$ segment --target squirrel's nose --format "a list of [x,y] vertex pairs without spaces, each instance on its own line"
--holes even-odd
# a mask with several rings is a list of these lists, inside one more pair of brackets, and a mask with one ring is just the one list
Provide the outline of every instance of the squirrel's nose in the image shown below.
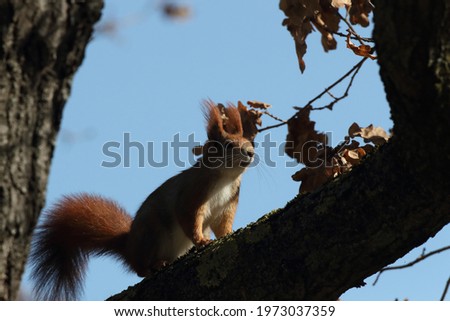
[[245,153],[248,157],[252,158],[254,155],[255,154],[253,150],[246,150]]

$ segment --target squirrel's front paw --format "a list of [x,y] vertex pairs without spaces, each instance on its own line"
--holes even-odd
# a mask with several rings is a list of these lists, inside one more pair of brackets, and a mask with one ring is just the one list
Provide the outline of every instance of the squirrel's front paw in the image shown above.
[[196,240],[195,245],[197,247],[201,247],[206,245],[212,242],[210,239],[204,238],[200,238],[202,239]]

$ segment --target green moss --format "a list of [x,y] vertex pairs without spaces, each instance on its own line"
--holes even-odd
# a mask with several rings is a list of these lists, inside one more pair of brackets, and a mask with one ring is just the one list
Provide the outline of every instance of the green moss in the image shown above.
[[258,225],[258,226],[249,230],[245,235],[245,242],[248,243],[252,244],[256,243],[265,238],[270,237],[271,233],[271,228],[269,224],[261,224],[263,225]]
[[286,203],[285,208],[293,204],[294,204],[301,198],[310,193],[304,193],[302,194],[297,194],[294,198],[290,200]]
[[280,208],[276,209],[275,209],[266,214],[258,219],[257,222],[259,224],[265,221],[270,217],[273,215],[275,215],[281,211],[283,210]]

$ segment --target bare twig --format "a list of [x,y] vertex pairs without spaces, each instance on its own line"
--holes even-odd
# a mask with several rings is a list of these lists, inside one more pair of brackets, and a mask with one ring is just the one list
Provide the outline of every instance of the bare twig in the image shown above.
[[[334,31],[330,29],[325,25],[319,23],[314,19],[312,19],[310,20],[315,22],[314,26],[315,25],[318,28],[320,28],[329,33],[345,38],[347,37],[347,34],[341,33],[343,32]],[[358,34],[355,32],[350,31],[350,32],[352,35],[350,38],[353,40],[357,40],[359,41],[360,39],[365,42],[375,43],[373,42],[375,42],[373,38],[363,37]],[[342,19],[341,15],[340,18]],[[344,21],[346,21],[345,18]]]
[[450,286],[450,276],[446,283],[446,285],[440,299],[440,301],[444,301],[445,298]]
[[342,21],[347,25],[350,33],[354,36],[355,36],[358,41],[362,44],[364,44],[364,42],[361,36],[356,32],[351,24],[346,17],[343,17],[338,11],[337,14]]
[[287,121],[280,118],[266,111],[262,111],[262,113],[267,115],[272,118],[282,123],[286,124],[287,122]]
[[[334,105],[337,102],[348,96],[349,91],[355,77],[359,70],[363,64],[367,59],[367,57],[365,57],[362,59],[346,73],[323,91],[318,95],[305,104],[303,108],[299,107],[293,107],[297,110],[300,110],[307,106],[313,105],[312,103],[321,98],[324,94],[328,93],[329,95],[333,97],[334,101],[324,107],[312,108],[312,110],[321,110],[326,108],[331,109]],[[331,93],[330,95],[330,90],[340,83],[346,78],[352,74],[349,84],[346,89],[345,93],[340,97],[334,97]],[[297,115],[295,114],[286,121],[272,115],[269,116],[281,122],[280,123],[262,128],[257,131],[262,132],[271,129],[280,127],[288,123],[292,119]]]
[[286,123],[280,123],[273,125],[269,126],[259,129],[258,128],[258,132],[262,132],[270,129],[277,128],[283,126],[287,124],[287,120]]
[[339,99],[331,93],[332,92],[327,91],[327,93],[330,97],[334,99]]
[[280,122],[280,123],[270,126],[265,127],[257,130],[260,132],[275,128],[280,127],[288,123],[288,121],[282,119],[266,111],[263,111],[262,113],[267,115],[272,118]]
[[362,64],[360,64],[354,71],[350,79],[350,81],[343,95],[339,97],[335,97],[334,95],[329,92],[329,90],[326,91],[334,100],[328,104],[322,107],[311,108],[313,109],[311,110],[317,110],[328,109],[332,110],[333,106],[339,101],[347,97],[350,89],[353,83],[355,77],[359,71],[362,66]]
[[[354,40],[360,40],[360,39],[365,42],[375,43],[373,42],[375,42],[373,38],[362,37],[359,35],[352,35],[350,38]],[[340,32],[336,32],[330,31],[326,29],[329,32],[338,36],[346,38],[347,36],[348,35]]]
[[[313,105],[312,104],[312,103],[319,99],[325,94],[331,90],[331,89],[337,85],[354,72],[356,71],[354,70],[359,70],[363,64],[367,59],[366,57],[363,58],[345,74],[331,85],[328,87],[318,95],[308,102],[305,106]],[[295,107],[295,109],[300,110],[298,109],[302,109],[298,107]],[[313,110],[317,110],[314,107]],[[323,109],[325,108],[320,108]]]
[[378,282],[379,278],[383,272],[390,270],[395,270],[407,268],[412,266],[419,262],[420,262],[431,256],[442,252],[450,249],[450,245],[442,248],[433,251],[425,255],[423,251],[421,256],[420,256],[416,259],[415,260],[403,265],[386,267],[380,270],[373,284],[374,285]]
[[[347,34],[338,31],[334,31],[332,30],[322,23],[319,23],[315,18],[311,18],[311,22],[313,22],[315,27],[323,30],[332,34],[343,38],[347,38]],[[361,40],[367,42],[374,42],[376,41],[372,38],[362,37],[352,28],[350,32],[352,34],[351,39],[360,41]],[[342,15],[338,12],[337,11],[337,16],[344,21],[347,25],[348,27],[349,23],[347,19],[347,18],[342,17]]]

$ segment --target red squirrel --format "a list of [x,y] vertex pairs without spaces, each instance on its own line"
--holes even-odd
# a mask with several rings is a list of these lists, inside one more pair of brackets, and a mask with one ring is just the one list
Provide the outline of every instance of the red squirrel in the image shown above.
[[45,212],[43,222],[38,226],[33,240],[31,253],[32,277],[35,282],[35,293],[38,299],[57,300],[68,300],[77,299],[82,291],[86,265],[89,255],[113,255],[139,276],[144,277],[172,262],[194,246],[200,247],[211,242],[209,234],[211,229],[217,239],[232,232],[232,226],[238,202],[240,183],[242,174],[254,159],[253,133],[247,133],[240,103],[238,108],[230,105],[226,108],[207,100],[204,105],[208,139],[202,149],[203,155],[194,166],[169,179],[148,196],[135,215],[134,219],[114,201],[99,196],[86,193],[66,196],[59,202]]

